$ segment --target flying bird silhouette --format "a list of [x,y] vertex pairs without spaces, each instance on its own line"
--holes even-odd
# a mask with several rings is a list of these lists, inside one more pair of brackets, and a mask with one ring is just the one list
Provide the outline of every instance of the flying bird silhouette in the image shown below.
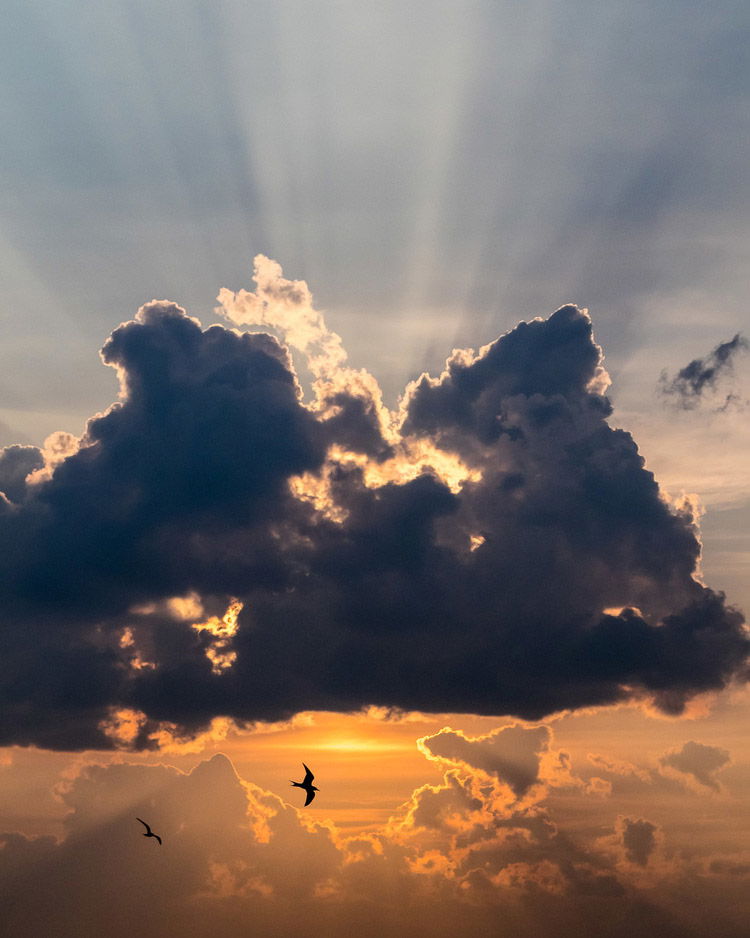
[[162,842],[161,837],[153,832],[148,824],[140,818],[136,818],[140,823],[144,825],[146,829],[146,833],[143,834],[144,837],[152,837],[156,839],[161,846]]
[[315,792],[320,790],[312,784],[314,777],[314,775],[306,764],[302,763],[306,773],[302,782],[297,782],[291,781],[292,786],[303,788],[306,792],[306,798],[304,806],[308,806],[315,797]]

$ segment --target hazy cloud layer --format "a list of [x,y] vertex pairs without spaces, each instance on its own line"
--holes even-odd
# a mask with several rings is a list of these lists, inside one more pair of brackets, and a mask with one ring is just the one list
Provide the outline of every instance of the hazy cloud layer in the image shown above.
[[[668,713],[680,713],[689,697],[742,676],[749,645],[740,614],[694,578],[700,547],[691,511],[669,507],[628,433],[610,427],[606,377],[587,313],[571,306],[520,326],[478,352],[454,351],[440,377],[423,376],[408,387],[398,413],[386,410],[372,375],[349,367],[339,337],[328,331],[304,283],[284,280],[278,264],[258,257],[255,293],[222,291],[220,312],[232,323],[272,328],[312,374],[312,395],[304,396],[287,350],[277,338],[214,325],[205,330],[175,304],[154,300],[108,338],[101,357],[120,374],[121,400],[89,421],[81,440],[54,438],[44,452],[13,448],[1,457],[8,489],[0,522],[2,629],[6,653],[0,675],[0,740],[61,748],[122,745],[153,746],[161,733],[192,734],[222,715],[242,721],[276,720],[306,709],[353,710],[369,703],[424,711],[511,714],[535,720],[556,710],[648,697]],[[18,460],[33,471],[22,486]]]
[[[261,936],[403,935],[413,938],[489,933],[504,938],[520,934],[591,935],[620,938],[634,934],[657,934],[675,938],[708,938],[720,923],[723,936],[744,935],[747,900],[743,856],[719,856],[703,852],[662,869],[652,861],[661,831],[644,818],[614,817],[601,842],[570,823],[560,830],[540,788],[534,801],[523,808],[469,767],[448,771],[439,784],[418,787],[382,828],[347,836],[329,823],[317,823],[315,810],[298,811],[276,795],[240,778],[225,755],[217,755],[185,773],[166,765],[83,765],[60,781],[57,794],[67,810],[62,840],[11,833],[0,834],[0,895],[7,932],[37,938],[53,934],[58,938],[104,933],[118,938],[136,933],[147,938],[173,934],[229,938],[248,929]],[[136,817],[145,817],[163,839],[162,847],[145,837]],[[586,817],[586,795],[580,792],[575,818]]]
[[[738,333],[730,340],[720,343],[705,357],[692,360],[671,379],[663,372],[660,381],[660,392],[670,399],[679,407],[689,410],[698,407],[706,396],[713,396],[720,381],[732,374],[734,360],[737,355],[748,350],[748,340]],[[725,409],[735,402],[740,401],[736,391],[729,391],[722,402],[717,405],[717,409]]]

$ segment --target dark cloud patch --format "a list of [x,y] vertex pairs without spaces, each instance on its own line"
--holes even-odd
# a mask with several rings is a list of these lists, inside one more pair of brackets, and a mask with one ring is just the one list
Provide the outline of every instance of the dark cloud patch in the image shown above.
[[445,728],[435,735],[421,740],[420,745],[432,756],[481,770],[507,783],[519,799],[539,780],[540,755],[548,750],[551,734],[547,726],[531,727],[516,725],[502,728],[484,737],[470,738],[460,732]]
[[[718,344],[706,357],[693,360],[670,379],[665,370],[660,377],[659,391],[677,406],[691,411],[699,406],[706,395],[713,395],[721,379],[732,374],[734,361],[739,353],[748,350],[748,340],[738,332],[732,339]],[[740,400],[736,392],[729,392],[722,403],[717,405],[717,410],[723,410]]]
[[333,410],[331,415],[324,423],[327,438],[331,443],[343,445],[353,452],[364,454],[378,461],[382,461],[393,456],[393,449],[383,437],[373,401],[366,397],[340,391],[328,397],[327,402]]
[[623,849],[628,860],[633,863],[643,867],[647,866],[648,862],[656,847],[657,826],[647,820],[641,818],[635,819],[626,817],[621,819],[619,827]]
[[611,409],[607,399],[597,394],[589,394],[586,389],[595,376],[601,360],[600,350],[591,340],[590,319],[574,306],[564,306],[547,319],[520,324],[511,332],[486,347],[478,357],[472,359],[462,352],[456,353],[448,362],[443,378],[438,381],[423,375],[410,395],[403,429],[405,433],[436,435],[442,440],[455,434],[478,439],[483,444],[493,444],[503,433],[518,439],[522,428],[505,418],[509,405],[518,397],[529,402],[527,413],[532,424],[537,430],[555,423],[555,418],[565,414],[567,402],[574,401],[601,414],[608,414]]
[[14,444],[0,450],[0,492],[4,493],[11,502],[18,503],[25,499],[27,487],[26,480],[27,476],[35,470],[43,467],[44,461],[43,455],[37,447]]
[[[299,403],[298,390],[285,353],[277,341],[266,335],[240,335],[218,326],[205,331],[175,305],[154,302],[142,308],[136,320],[117,329],[102,349],[103,360],[120,371],[125,400],[89,422],[78,452],[58,465],[51,483],[40,486],[26,522],[35,528],[35,557],[15,571],[18,592],[40,602],[112,612],[136,601],[143,592],[154,595],[184,592],[192,584],[211,592],[209,562],[196,539],[281,515],[288,476],[320,465],[324,450],[317,438],[315,421]],[[194,542],[181,548],[179,557],[165,555],[170,532],[176,530]]]
[[[101,355],[121,375],[122,400],[89,422],[77,452],[59,460],[0,521],[0,585],[3,589],[2,630],[6,655],[0,675],[0,741],[66,748],[121,745],[106,728],[117,709],[133,709],[141,723],[130,744],[151,746],[159,724],[189,736],[222,715],[244,722],[280,719],[304,709],[351,710],[371,703],[409,710],[471,712],[538,719],[554,711],[647,696],[673,714],[696,692],[720,688],[742,672],[749,646],[741,615],[693,577],[700,550],[692,515],[668,507],[629,434],[609,427],[601,358],[587,314],[571,306],[515,329],[477,354],[455,353],[441,378],[416,381],[403,402],[401,428],[387,431],[372,378],[318,360],[320,399],[307,406],[285,348],[270,336],[201,325],[172,303],[153,301],[111,335]],[[169,612],[171,598],[197,596],[201,618],[217,622],[218,633]],[[20,464],[34,466],[37,452],[15,448],[6,466],[14,495],[23,493]],[[222,616],[233,599],[243,604],[235,627],[223,632]],[[300,296],[269,289],[290,319]],[[317,349],[333,348],[320,318],[314,320]],[[520,791],[534,773],[510,779]]]
[[710,872],[718,876],[725,876],[741,878],[750,877],[750,862],[746,862],[724,858],[710,860],[709,867]]
[[731,761],[729,752],[724,749],[689,740],[678,750],[665,754],[660,760],[660,764],[675,770],[690,777],[706,788],[716,791],[720,791],[720,785],[715,776],[718,771],[728,765]]

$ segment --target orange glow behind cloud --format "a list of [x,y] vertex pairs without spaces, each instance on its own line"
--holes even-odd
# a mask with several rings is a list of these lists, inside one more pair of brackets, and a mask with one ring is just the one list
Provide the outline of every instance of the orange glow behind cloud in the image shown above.
[[236,659],[236,652],[231,649],[231,642],[238,629],[238,618],[243,608],[243,603],[233,598],[223,617],[213,616],[206,620],[192,625],[193,629],[198,632],[206,632],[215,638],[206,650],[206,655],[212,665],[212,672],[217,675],[230,668]]

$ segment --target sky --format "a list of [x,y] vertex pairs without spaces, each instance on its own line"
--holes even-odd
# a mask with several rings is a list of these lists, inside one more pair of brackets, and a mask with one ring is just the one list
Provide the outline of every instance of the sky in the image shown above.
[[[750,750],[747,744],[750,581],[750,333],[745,296],[748,268],[748,15],[745,3],[479,2],[176,2],[8,3],[0,43],[0,260],[4,341],[0,347],[0,908],[16,934],[125,936],[360,935],[710,936],[744,936],[750,908]],[[320,793],[303,808],[303,762],[312,767]],[[141,816],[164,840],[142,839]]]

